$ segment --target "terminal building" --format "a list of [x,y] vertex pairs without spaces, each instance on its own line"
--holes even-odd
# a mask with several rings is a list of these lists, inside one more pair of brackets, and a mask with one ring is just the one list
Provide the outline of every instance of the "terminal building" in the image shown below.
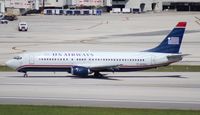
[[108,1],[106,0],[48,0],[42,1],[44,0],[39,0],[39,6],[42,7],[44,5],[45,8],[65,8],[65,6],[71,7],[75,7],[88,6],[104,6],[104,1]]
[[67,5],[78,6],[103,6],[104,4],[103,5],[104,1],[105,0],[67,0]]
[[9,14],[14,14],[18,15],[22,12],[27,10],[25,9],[30,9],[34,8],[32,6],[32,0],[0,0],[0,12],[4,13],[5,12]]
[[163,1],[162,4],[163,9],[161,10],[169,10],[184,11],[200,11],[200,0],[161,0]]
[[66,4],[67,0],[36,0],[34,1],[38,1],[39,5],[39,7],[42,7],[44,5],[45,8],[64,8],[62,7]]
[[112,8],[122,8],[120,9],[125,8],[138,9],[141,11],[139,12],[152,11],[156,11],[154,10],[161,11],[162,9],[162,1],[160,0],[112,0]]
[[184,11],[200,11],[200,0],[112,0],[112,8],[127,8],[138,9],[142,12],[149,11],[158,11],[167,10]]
[[44,5],[44,8],[50,9],[52,8],[54,9],[59,8],[57,9],[66,8],[76,8],[86,6],[86,7],[89,6],[100,8],[104,8],[112,10],[112,8],[119,8],[124,9],[122,8],[133,9],[138,9],[140,12],[155,11],[171,10],[178,11],[200,11],[200,0],[0,0],[0,12],[4,12],[8,10],[6,9],[17,9],[21,12],[25,11],[28,9],[41,9]]

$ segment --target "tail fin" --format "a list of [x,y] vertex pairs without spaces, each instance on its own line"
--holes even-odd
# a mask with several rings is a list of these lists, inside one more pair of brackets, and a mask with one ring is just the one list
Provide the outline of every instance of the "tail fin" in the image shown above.
[[179,22],[176,26],[167,36],[157,47],[147,50],[148,52],[152,52],[167,53],[179,53],[180,45],[181,47],[182,40],[185,30],[186,24],[188,23],[184,22]]

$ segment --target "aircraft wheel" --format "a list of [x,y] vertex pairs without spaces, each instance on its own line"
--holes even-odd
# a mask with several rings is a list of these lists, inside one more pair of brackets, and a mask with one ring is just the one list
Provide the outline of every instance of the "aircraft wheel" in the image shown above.
[[103,77],[103,75],[99,72],[95,72],[94,75],[94,77]]
[[24,76],[25,78],[29,76],[28,75],[27,73],[24,73]]

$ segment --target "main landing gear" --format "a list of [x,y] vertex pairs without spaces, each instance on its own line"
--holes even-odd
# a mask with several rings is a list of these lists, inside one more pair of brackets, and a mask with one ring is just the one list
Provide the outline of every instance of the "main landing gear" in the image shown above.
[[28,75],[26,71],[24,74],[24,77],[28,77]]
[[94,72],[94,77],[105,77],[99,72]]

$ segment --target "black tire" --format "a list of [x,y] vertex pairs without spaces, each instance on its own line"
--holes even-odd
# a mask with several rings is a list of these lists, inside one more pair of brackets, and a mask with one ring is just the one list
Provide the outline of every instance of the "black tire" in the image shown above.
[[104,77],[101,73],[97,72],[95,72],[94,75],[94,77],[100,78]]

